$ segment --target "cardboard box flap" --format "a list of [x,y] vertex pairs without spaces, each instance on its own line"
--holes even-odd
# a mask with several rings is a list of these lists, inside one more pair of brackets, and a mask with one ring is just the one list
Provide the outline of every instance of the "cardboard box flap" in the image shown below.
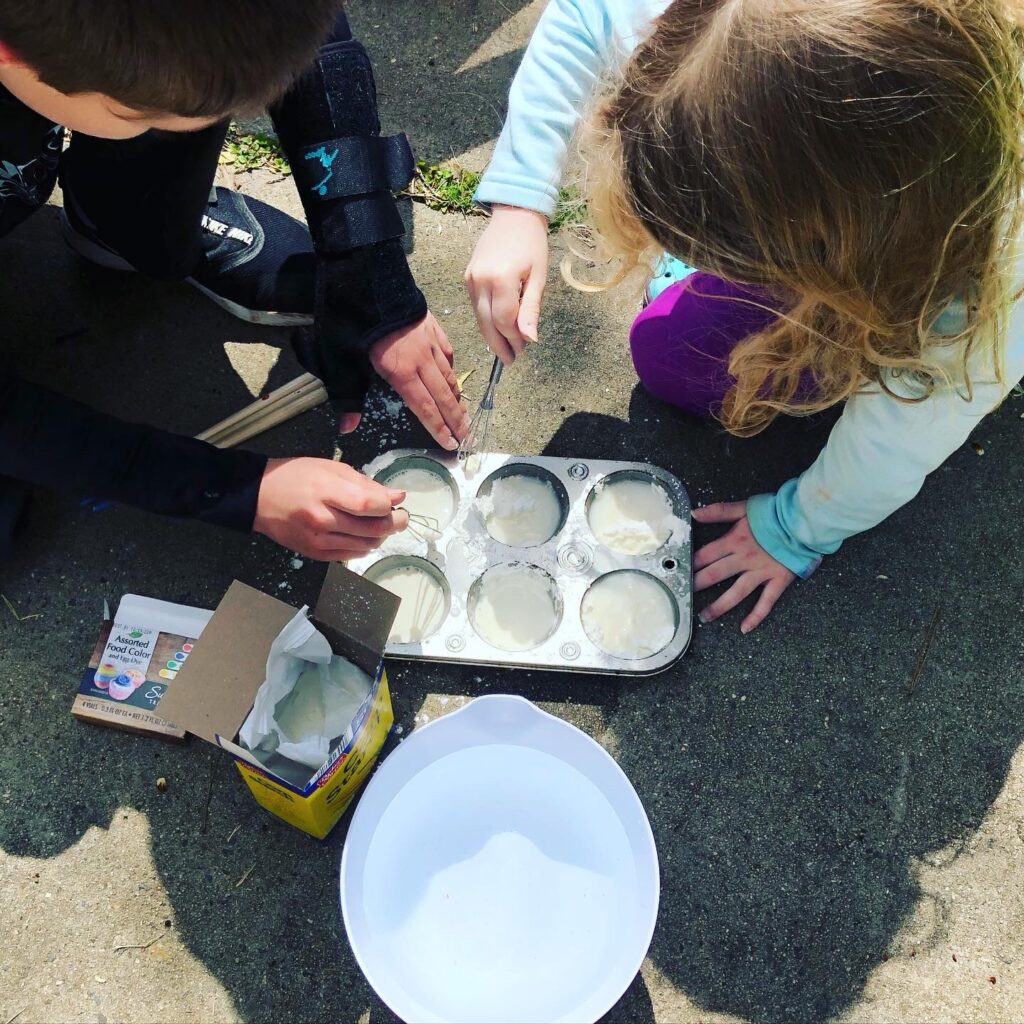
[[160,705],[161,714],[189,732],[216,745],[218,734],[232,741],[253,704],[256,692],[265,680],[267,660],[272,643],[297,610],[236,580],[230,587]]
[[333,563],[329,569],[314,612],[315,623],[323,632],[335,652],[349,659],[373,678],[376,673],[401,602],[399,598],[383,588],[352,572],[339,563]]

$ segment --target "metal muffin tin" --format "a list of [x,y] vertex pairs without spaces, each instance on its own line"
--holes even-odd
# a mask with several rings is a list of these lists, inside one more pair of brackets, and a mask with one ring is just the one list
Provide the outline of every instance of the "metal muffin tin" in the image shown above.
[[[642,676],[664,671],[682,656],[690,643],[692,628],[692,549],[689,525],[691,505],[686,489],[676,477],[657,467],[640,463],[482,453],[461,464],[454,454],[404,448],[384,454],[365,467],[366,474],[383,482],[408,469],[420,468],[435,471],[448,480],[457,503],[454,519],[437,536],[426,530],[419,538],[408,531],[389,537],[377,551],[349,563],[349,568],[361,575],[393,567],[417,566],[431,574],[441,585],[445,598],[444,616],[435,632],[418,643],[389,643],[385,654],[394,658],[605,674]],[[606,653],[589,638],[581,620],[581,606],[589,587],[602,577],[621,570],[632,570],[652,576],[670,595],[678,615],[673,640],[654,656],[637,659],[619,658]],[[474,630],[470,614],[470,595],[484,573],[495,566],[523,563],[537,568],[552,579],[561,609],[560,621],[548,639],[532,649],[513,652],[494,647]],[[648,479],[666,489],[680,523],[663,546],[650,554],[632,556],[601,546],[587,521],[590,498],[609,477]],[[476,502],[498,475],[520,474],[540,476],[552,483],[562,505],[562,526],[550,541],[531,547],[510,547],[491,538]]]

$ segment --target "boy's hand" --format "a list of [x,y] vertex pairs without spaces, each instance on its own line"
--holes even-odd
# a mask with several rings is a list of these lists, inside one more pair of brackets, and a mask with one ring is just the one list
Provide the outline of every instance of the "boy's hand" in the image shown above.
[[492,351],[508,366],[524,351],[529,343],[538,341],[538,325],[548,272],[548,221],[543,214],[522,208],[494,205],[490,223],[478,243],[465,274],[465,279],[481,333]]
[[327,561],[341,561],[362,556],[377,548],[384,538],[408,527],[408,514],[394,509],[405,499],[405,492],[388,488],[364,476],[345,464],[317,458],[270,459],[261,481],[253,530],[264,534],[283,546],[312,559]]
[[470,417],[460,402],[461,392],[453,369],[454,353],[446,335],[431,313],[421,321],[387,336],[371,346],[370,359],[374,370],[399,394],[437,442],[445,449],[455,450],[469,429]]
[[716,503],[693,511],[693,518],[700,523],[730,522],[734,524],[725,535],[699,549],[694,556],[694,568],[698,570],[694,579],[694,589],[699,592],[734,576],[738,577],[731,587],[700,613],[700,620],[705,623],[713,621],[732,609],[762,585],[763,589],[754,608],[741,624],[741,632],[748,633],[759,625],[768,615],[781,595],[796,578],[795,574],[769,555],[758,543],[751,532],[746,513],[746,502]]

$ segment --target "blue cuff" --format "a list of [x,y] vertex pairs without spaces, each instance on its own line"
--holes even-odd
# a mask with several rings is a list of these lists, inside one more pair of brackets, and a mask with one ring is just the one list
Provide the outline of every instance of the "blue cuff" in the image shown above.
[[474,195],[474,199],[478,204],[488,207],[497,204],[525,208],[541,213],[550,219],[556,211],[558,191],[552,192],[539,187],[510,182],[503,182],[491,177],[485,176]]
[[823,555],[797,540],[785,526],[787,505],[792,503],[797,481],[792,479],[776,494],[762,494],[750,498],[747,503],[747,515],[750,528],[755,540],[775,559],[802,579],[808,579],[821,563]]

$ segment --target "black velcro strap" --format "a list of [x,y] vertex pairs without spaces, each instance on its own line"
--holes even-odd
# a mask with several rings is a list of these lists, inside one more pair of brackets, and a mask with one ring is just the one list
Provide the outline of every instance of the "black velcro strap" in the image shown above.
[[303,193],[310,199],[325,201],[366,195],[378,192],[392,192],[407,187],[415,173],[415,159],[407,137],[401,134],[386,137],[370,136],[354,136],[332,140],[304,149],[298,167],[294,168],[296,180]]
[[328,212],[323,222],[322,238],[317,250],[323,256],[336,256],[358,248],[402,237],[405,233],[405,227],[395,201],[390,193],[375,193],[370,195],[360,196],[327,208]]

